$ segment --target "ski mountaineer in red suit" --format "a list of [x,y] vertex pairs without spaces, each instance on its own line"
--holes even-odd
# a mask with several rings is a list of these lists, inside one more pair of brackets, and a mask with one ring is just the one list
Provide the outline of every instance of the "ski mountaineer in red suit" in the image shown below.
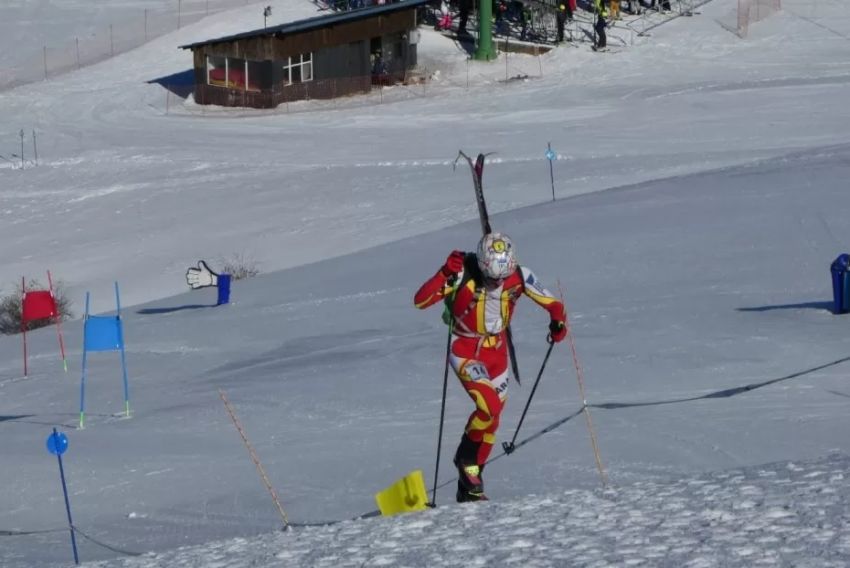
[[548,312],[551,320],[549,328],[552,341],[560,343],[567,335],[565,308],[562,303],[541,285],[532,271],[517,264],[513,245],[509,237],[500,233],[490,233],[480,240],[476,254],[454,250],[438,272],[423,284],[414,297],[415,307],[423,309],[443,301],[447,307],[446,318],[451,330],[449,361],[461,384],[476,405],[470,416],[454,459],[459,472],[457,500],[461,502],[486,499],[481,475],[494,443],[502,409],[506,401],[509,375],[509,365],[506,332],[517,300],[523,293]]

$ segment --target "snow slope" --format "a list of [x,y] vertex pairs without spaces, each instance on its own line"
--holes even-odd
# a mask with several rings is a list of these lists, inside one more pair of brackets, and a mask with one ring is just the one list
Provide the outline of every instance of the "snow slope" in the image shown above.
[[210,543],[201,548],[189,547],[162,554],[94,565],[147,568],[227,565],[234,568],[253,566],[506,566],[640,566],[699,567],[732,566],[845,566],[850,549],[847,515],[847,457],[804,463],[773,464],[704,474],[663,483],[652,481],[601,491],[569,490],[546,496],[532,495],[520,500],[503,503],[472,504],[421,513],[403,520],[391,519],[345,522],[330,526]]
[[[162,87],[146,82],[184,70],[191,58],[175,46],[251,26],[241,13],[215,16],[108,61],[50,81],[0,92],[0,154],[9,154],[20,126],[39,132],[39,167],[0,167],[0,281],[12,286],[22,274],[37,276],[48,268],[65,281],[79,313],[87,289],[98,312],[112,308],[112,281],[121,281],[134,417],[116,417],[123,404],[117,355],[91,357],[87,429],[77,430],[81,321],[64,324],[71,371],[63,374],[53,329],[31,334],[31,376],[23,378],[19,336],[0,339],[0,468],[4,473],[0,494],[0,562],[5,566],[58,566],[72,558],[55,462],[43,446],[54,424],[70,436],[65,466],[83,560],[115,564],[129,552],[154,553],[125,563],[138,566],[511,564],[589,566],[641,564],[656,566],[840,566],[847,553],[847,349],[843,318],[830,313],[829,262],[847,246],[849,137],[845,104],[850,10],[840,2],[785,0],[783,13],[752,27],[744,42],[717,25],[732,3],[716,0],[694,18],[674,20],[620,53],[598,56],[585,49],[559,49],[545,57],[470,64],[442,37],[423,30],[423,65],[442,65],[426,92],[388,91],[382,104],[375,96],[272,112],[203,112],[190,104],[165,113]],[[458,149],[493,152],[483,177],[495,227],[514,236],[521,259],[555,290],[562,284],[609,484],[603,489],[593,460],[569,347],[557,346],[518,438],[529,443],[488,467],[486,477],[493,504],[453,506],[449,461],[471,405],[452,381],[450,387],[437,509],[405,518],[347,521],[310,529],[303,524],[345,520],[375,509],[373,493],[418,467],[432,486],[446,334],[437,310],[415,312],[411,295],[453,248],[473,249],[479,233],[468,170],[451,168]],[[183,272],[197,260],[236,251],[258,259],[264,275],[234,284],[232,305],[211,309],[212,291],[186,293]],[[513,324],[524,386],[513,386],[499,441],[510,439],[545,351],[546,316],[524,301]],[[218,397],[226,391],[296,529],[271,535],[282,523]],[[541,68],[543,76],[503,84],[504,68]],[[544,152],[550,140],[556,152],[554,204]],[[288,3],[295,16],[312,5]]]

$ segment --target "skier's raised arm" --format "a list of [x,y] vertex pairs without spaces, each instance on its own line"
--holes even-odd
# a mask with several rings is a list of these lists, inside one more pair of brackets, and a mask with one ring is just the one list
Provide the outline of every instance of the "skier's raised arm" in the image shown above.
[[459,281],[459,275],[463,273],[465,253],[456,249],[448,257],[445,263],[437,272],[437,273],[424,283],[416,293],[414,297],[414,305],[420,309],[424,309],[439,302],[451,293],[453,286],[453,282]]

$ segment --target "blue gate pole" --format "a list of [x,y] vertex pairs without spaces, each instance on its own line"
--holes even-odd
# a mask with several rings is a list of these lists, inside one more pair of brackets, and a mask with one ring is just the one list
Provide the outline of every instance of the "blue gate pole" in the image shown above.
[[[75,564],[80,565],[71,512],[64,472],[63,464],[60,451],[56,453],[59,465],[61,481],[68,520],[74,558]],[[56,429],[54,426],[53,431],[54,442],[56,447],[60,447],[59,437]]]
[[553,161],[556,157],[554,153],[551,148],[551,141],[547,145],[547,149],[546,156],[549,162],[550,168],[550,179],[552,191],[552,197],[553,203],[555,200],[555,192],[553,170]]
[[120,314],[121,308],[118,283],[116,280],[115,285],[115,290],[117,311],[118,327],[120,350],[122,368],[125,403],[125,414],[128,418],[130,415],[129,398],[129,390],[127,372],[125,350],[123,332],[123,325]]

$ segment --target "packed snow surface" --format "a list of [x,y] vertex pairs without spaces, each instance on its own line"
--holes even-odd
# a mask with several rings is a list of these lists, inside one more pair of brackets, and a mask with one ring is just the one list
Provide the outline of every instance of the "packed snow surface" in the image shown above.
[[[850,114],[845,112],[850,74],[850,6],[838,0],[782,0],[782,11],[755,25],[743,40],[724,27],[737,1],[715,0],[642,36],[620,22],[609,33],[616,52],[596,55],[585,40],[538,57],[512,54],[490,63],[471,61],[451,39],[423,27],[418,60],[430,82],[332,101],[307,101],[268,111],[200,107],[165,88],[192,65],[187,43],[261,27],[263,6],[273,5],[273,24],[317,15],[315,4],[298,0],[251,4],[204,17],[96,64],[37,80],[15,73],[40,56],[45,36],[69,46],[85,27],[132,21],[138,9],[166,10],[166,1],[103,3],[33,0],[0,6],[2,85],[0,111],[0,284],[7,295],[22,277],[60,280],[76,317],[61,324],[69,371],[63,371],[55,327],[27,333],[29,376],[23,376],[21,335],[0,337],[0,565],[10,568],[71,565],[73,558],[57,461],[44,447],[54,426],[70,439],[63,463],[81,561],[103,566],[688,566],[846,566],[850,557],[848,316],[833,313],[830,262],[850,247]],[[566,301],[572,335],[553,351],[520,432],[516,427],[546,350],[547,317],[532,302],[521,299],[513,325],[523,385],[512,384],[493,458],[484,475],[491,502],[456,505],[451,458],[472,405],[450,375],[435,509],[392,518],[373,518],[375,493],[417,468],[433,488],[447,335],[438,309],[416,311],[411,296],[453,249],[474,250],[480,231],[468,167],[454,162],[458,152],[489,152],[483,180],[494,227],[514,238],[520,260]],[[85,429],[79,429],[83,308],[87,291],[95,314],[115,313],[114,282],[120,283],[132,416],[126,417],[119,355],[89,353]],[[215,291],[188,291],[184,273],[201,258],[218,268],[235,255],[259,267],[259,277],[234,282],[230,305],[215,307]],[[288,530],[221,400],[223,392],[292,525]],[[591,446],[588,415],[598,441],[601,472]],[[500,444],[516,436],[518,450],[504,456]]]

